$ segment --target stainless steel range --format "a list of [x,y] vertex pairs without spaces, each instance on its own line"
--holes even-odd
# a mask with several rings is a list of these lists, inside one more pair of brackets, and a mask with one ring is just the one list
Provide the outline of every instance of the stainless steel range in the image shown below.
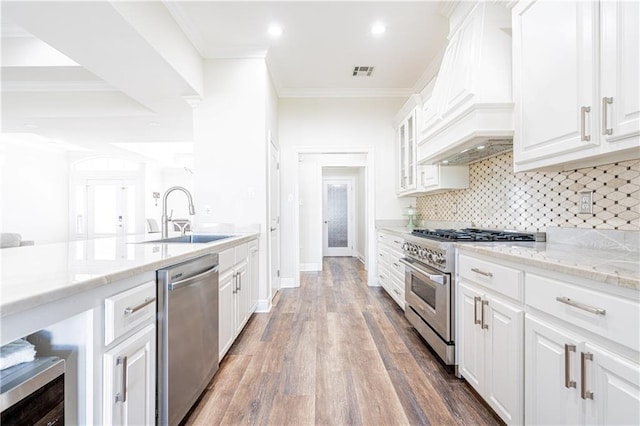
[[467,242],[529,242],[544,241],[545,233],[535,233],[467,228],[462,230],[440,229],[435,230],[419,229],[413,231],[411,236],[406,236],[403,250],[406,257],[400,260],[405,264],[405,316],[446,365],[455,365],[455,359],[455,255],[454,243]]

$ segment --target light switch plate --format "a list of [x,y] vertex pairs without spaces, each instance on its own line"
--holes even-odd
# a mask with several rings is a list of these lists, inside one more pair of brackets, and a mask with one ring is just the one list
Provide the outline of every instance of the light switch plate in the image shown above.
[[593,210],[593,191],[580,191],[579,194],[579,214],[592,214]]

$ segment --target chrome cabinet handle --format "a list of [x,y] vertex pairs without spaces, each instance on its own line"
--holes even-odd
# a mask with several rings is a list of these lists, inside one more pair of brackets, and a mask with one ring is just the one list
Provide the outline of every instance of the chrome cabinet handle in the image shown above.
[[576,388],[576,381],[570,379],[570,352],[576,352],[576,346],[571,344],[564,344],[564,351],[565,373],[565,388]]
[[393,289],[394,292],[399,296],[400,296],[400,292],[396,289]]
[[488,324],[485,323],[485,311],[484,307],[489,305],[489,303],[487,300],[483,300],[481,306],[481,329],[489,329]]
[[233,294],[236,294],[237,292],[237,273],[234,273],[233,276],[233,286],[234,284]]
[[590,106],[582,106],[581,109],[581,141],[590,141],[591,139],[590,135],[586,135],[586,114],[591,112]]
[[593,361],[593,354],[589,353],[581,352],[581,398],[586,400],[587,399],[593,399],[593,392],[587,390],[586,379],[586,360]]
[[477,303],[481,301],[481,297],[477,296],[475,296],[474,299],[474,325],[478,325],[482,323],[481,322],[478,318],[478,314],[477,316],[478,311],[477,307]]
[[576,308],[584,310],[597,315],[606,315],[606,310],[604,309],[595,307],[577,302],[567,297],[556,297],[556,301],[563,303]]
[[395,262],[394,261],[393,265],[398,268],[401,266]]
[[493,274],[490,272],[486,272],[481,270],[477,268],[472,268],[471,271],[479,274],[485,276],[489,277],[493,277]]
[[397,244],[401,244],[401,242],[396,240],[393,240],[393,242]]
[[142,303],[133,307],[128,307],[124,309],[124,314],[126,315],[130,315],[135,313],[139,311],[145,307],[155,302],[156,298],[154,297],[147,297]]
[[115,402],[126,402],[127,394],[126,396],[127,388],[127,363],[128,361],[127,356],[118,356],[116,359],[116,365],[122,365],[122,377],[121,392],[116,394],[115,398]]
[[610,135],[614,132],[612,128],[607,128],[608,116],[607,105],[609,105],[613,103],[613,97],[603,97],[602,100],[602,135]]

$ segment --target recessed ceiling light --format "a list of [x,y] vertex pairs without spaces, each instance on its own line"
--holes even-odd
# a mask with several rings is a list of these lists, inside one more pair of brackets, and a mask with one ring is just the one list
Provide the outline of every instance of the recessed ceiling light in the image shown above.
[[483,145],[481,145],[477,147],[477,150],[481,150],[485,148],[485,146]]
[[34,129],[40,127],[36,124],[34,123],[30,123],[28,122],[23,124],[24,127],[30,129]]
[[283,31],[282,27],[276,24],[272,24],[268,29],[268,34],[273,37],[278,37],[282,35]]
[[160,123],[156,121],[151,121],[150,123],[149,121],[149,126],[152,127],[160,127]]
[[444,160],[443,159],[442,164],[447,164],[450,162],[448,160]]
[[374,23],[371,28],[371,34],[376,35],[381,35],[386,31],[386,27],[383,23],[377,22],[378,23]]

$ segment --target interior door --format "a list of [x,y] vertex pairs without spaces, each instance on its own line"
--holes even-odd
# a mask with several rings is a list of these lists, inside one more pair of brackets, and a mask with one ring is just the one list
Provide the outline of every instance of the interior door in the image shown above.
[[76,237],[89,239],[114,236],[121,236],[127,234],[135,234],[137,219],[136,199],[137,185],[135,180],[109,179],[87,179],[84,188],[76,188],[76,211],[74,217],[76,217]]
[[325,179],[323,182],[323,219],[324,223],[323,236],[323,256],[353,256],[353,225],[354,205],[353,180],[343,179]]
[[272,139],[270,141],[270,189],[269,193],[270,215],[270,248],[269,252],[270,262],[270,277],[271,287],[270,296],[273,297],[280,287],[280,229],[279,225],[280,221],[280,179],[279,156],[279,152]]

